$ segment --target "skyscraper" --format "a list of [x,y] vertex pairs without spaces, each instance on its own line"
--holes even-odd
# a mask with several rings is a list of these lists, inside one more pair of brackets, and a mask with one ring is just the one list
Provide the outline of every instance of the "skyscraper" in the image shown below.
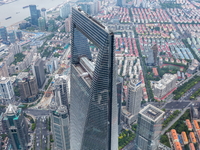
[[71,32],[71,17],[70,15],[67,19],[66,17],[65,24],[65,32]]
[[9,40],[11,43],[15,43],[16,40],[14,31],[9,31],[8,34]]
[[46,21],[47,21],[46,10],[47,9],[43,8],[41,10],[41,18],[42,16],[45,20]]
[[36,99],[37,97],[38,91],[38,87],[36,79],[34,76],[29,76],[31,77],[24,78],[19,81],[18,80],[18,85],[20,92],[20,96],[22,100],[27,100],[29,102]]
[[62,105],[67,106],[67,107],[69,110],[68,105],[68,91],[67,80],[63,78],[59,77],[55,79],[54,88],[55,88],[54,91],[55,98],[58,105],[58,106]]
[[69,16],[70,12],[70,4],[66,3],[60,8],[60,17],[64,18],[68,18],[66,17]]
[[6,27],[2,26],[0,28],[0,35],[3,41],[6,42],[7,40],[7,32]]
[[[52,111],[51,116],[52,129],[54,140],[55,138],[54,145],[54,149],[57,150],[70,150],[70,144],[69,121],[69,116],[68,111],[66,106],[62,105],[61,106],[60,105],[56,111]],[[52,109],[54,109],[53,107]]]
[[41,31],[45,31],[46,29],[46,23],[45,18],[41,17],[39,17],[38,22],[39,30]]
[[17,108],[16,106],[9,104],[8,108],[7,108],[5,113],[4,115],[3,122],[3,126],[4,126],[9,138],[11,142],[12,148],[15,150],[28,150],[28,126],[25,118],[23,115],[22,109],[21,108]]
[[38,23],[38,19],[40,16],[39,10],[36,9],[36,5],[29,5],[31,18],[31,23],[32,25],[36,25],[37,27]]
[[128,89],[128,94],[126,106],[128,112],[130,112],[133,116],[134,114],[134,117],[132,121],[133,122],[137,119],[137,115],[139,112],[141,107],[142,95],[143,97],[142,92],[142,88],[141,83],[143,82],[136,80],[132,80],[129,82]]
[[17,32],[16,30],[16,35],[19,41],[23,40],[22,39],[22,35],[23,37],[22,32],[23,31],[18,30]]
[[139,112],[138,117],[138,125],[136,133],[135,147],[134,150],[156,150],[159,144],[159,141],[162,128],[162,124],[164,112],[161,110],[152,105],[149,104]]
[[[118,110],[117,106],[116,85],[115,59],[114,50],[114,34],[108,30],[108,28],[104,26],[87,14],[83,12],[80,8],[72,8],[72,31],[71,52],[72,56],[71,61],[71,77],[70,84],[71,82],[70,97],[71,101],[70,106],[70,133],[71,139],[70,143],[71,149],[76,150],[92,150],[96,149],[107,150],[118,150]],[[98,47],[99,51],[97,58],[96,65],[94,65],[89,48],[89,44],[87,38],[96,46]]]
[[35,64],[33,66],[33,73],[37,80],[38,87],[41,88],[43,85],[45,81],[45,77],[44,66],[43,61],[41,59],[37,59],[39,60],[36,60]]
[[117,0],[116,6],[118,6],[122,7],[122,0]]
[[0,93],[1,99],[5,102],[3,103],[9,104],[13,102],[14,98],[14,93],[13,86],[9,78],[8,77],[6,78],[7,77],[2,77],[0,80]]

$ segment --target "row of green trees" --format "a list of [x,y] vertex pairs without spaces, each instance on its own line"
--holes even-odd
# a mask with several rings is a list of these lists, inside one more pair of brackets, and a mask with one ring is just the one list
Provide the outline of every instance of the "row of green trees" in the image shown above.
[[161,77],[166,73],[176,74],[178,70],[179,72],[180,70],[180,68],[176,66],[167,65],[169,66],[165,66],[161,68],[159,67],[157,68],[159,76]]
[[177,90],[173,92],[174,96],[174,99],[177,100],[182,96],[190,89],[199,82],[200,82],[200,76],[195,76],[187,82],[182,85],[183,86],[178,87],[178,89]]
[[48,86],[49,86],[53,79],[52,76],[49,80],[48,78],[48,82],[45,86],[45,90],[47,90]]
[[200,89],[199,89],[193,93],[190,97],[190,99],[194,100],[196,97],[200,96]]
[[162,127],[163,128],[167,127],[170,122],[178,116],[181,112],[178,110],[174,111],[166,120],[164,120]]
[[118,148],[120,150],[127,145],[130,141],[134,140],[135,136],[135,134],[129,130],[123,130],[119,136],[118,139],[119,140],[118,143],[119,141]]

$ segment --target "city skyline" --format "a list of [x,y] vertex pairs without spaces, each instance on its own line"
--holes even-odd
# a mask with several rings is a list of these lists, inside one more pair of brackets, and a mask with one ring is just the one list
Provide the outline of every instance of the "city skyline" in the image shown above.
[[7,150],[11,149],[44,150],[48,149],[61,150],[194,150],[200,149],[200,51],[200,1],[176,0],[172,1],[166,0],[157,1],[153,0],[129,0],[125,1],[119,0],[115,1],[99,0],[57,1],[45,0],[41,1],[37,0],[28,1],[24,0],[1,0],[0,5],[0,20],[1,24],[0,29],[0,135],[1,149]]

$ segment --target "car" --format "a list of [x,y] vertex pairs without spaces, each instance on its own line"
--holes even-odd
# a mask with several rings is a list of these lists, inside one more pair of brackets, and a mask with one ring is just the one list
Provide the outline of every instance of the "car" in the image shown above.
[[39,143],[37,143],[37,146],[39,146]]

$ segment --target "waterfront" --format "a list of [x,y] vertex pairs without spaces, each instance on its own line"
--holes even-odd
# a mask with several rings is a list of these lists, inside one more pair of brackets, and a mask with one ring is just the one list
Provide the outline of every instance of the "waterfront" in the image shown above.
[[[44,7],[44,8],[48,9],[54,7],[55,7],[60,4],[67,1],[68,0],[17,0],[17,1],[7,4],[0,6],[0,26],[6,26],[6,27],[11,25],[24,19],[29,16],[30,16],[30,13],[29,8],[22,9],[24,8],[21,7],[27,6],[31,4],[33,4],[37,5],[37,8],[40,9]],[[10,19],[6,20],[4,19],[9,17],[10,17],[11,17]]]

